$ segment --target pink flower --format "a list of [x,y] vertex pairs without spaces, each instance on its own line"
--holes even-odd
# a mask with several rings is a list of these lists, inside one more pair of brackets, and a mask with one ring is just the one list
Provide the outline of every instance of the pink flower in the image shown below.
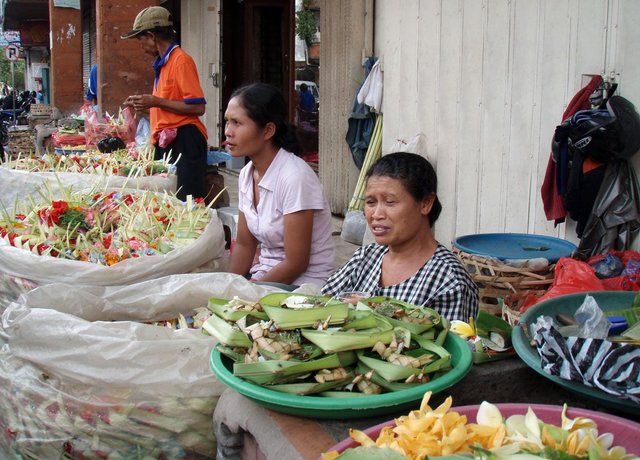
[[130,237],[128,244],[131,249],[135,251],[139,250],[143,248],[143,244],[139,241],[136,239],[132,237],[131,239]]
[[95,223],[95,218],[92,211],[90,211],[85,213],[85,219],[84,219],[86,223],[92,226],[94,226],[96,222]]

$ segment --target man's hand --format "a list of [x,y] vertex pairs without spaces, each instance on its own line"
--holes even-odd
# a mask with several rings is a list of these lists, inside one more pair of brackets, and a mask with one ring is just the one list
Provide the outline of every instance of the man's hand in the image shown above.
[[123,105],[132,107],[138,113],[148,114],[150,108],[154,107],[183,115],[191,115],[200,116],[205,113],[205,103],[193,104],[188,104],[182,101],[176,101],[162,98],[149,94],[144,94],[142,95],[132,95],[127,98],[123,104]]
[[140,95],[133,95],[129,96],[125,102],[125,105],[129,105],[133,107],[136,112],[146,112],[151,108],[156,106],[156,99],[154,95],[148,94],[144,94]]

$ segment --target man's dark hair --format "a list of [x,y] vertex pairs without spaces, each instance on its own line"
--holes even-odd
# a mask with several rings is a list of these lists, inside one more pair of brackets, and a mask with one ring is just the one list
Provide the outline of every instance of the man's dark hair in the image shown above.
[[168,26],[164,27],[157,27],[153,29],[148,30],[147,32],[151,32],[155,34],[156,38],[163,41],[170,41],[172,42],[176,40],[176,33],[172,26]]

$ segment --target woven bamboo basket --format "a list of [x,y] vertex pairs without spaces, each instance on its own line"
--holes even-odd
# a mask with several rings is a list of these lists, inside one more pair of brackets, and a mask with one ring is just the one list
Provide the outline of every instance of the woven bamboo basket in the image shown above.
[[49,104],[32,104],[30,107],[30,111],[32,115],[37,116],[47,116],[51,115],[52,111],[52,106]]
[[[519,268],[508,265],[496,259],[467,253],[454,247],[453,251],[469,272],[472,278],[479,288],[480,301],[479,305],[480,309],[499,316],[504,316],[504,308],[512,310],[512,316],[517,315],[516,305],[508,303],[513,302],[517,303],[516,299],[523,298],[527,295],[542,295],[548,288],[553,281],[554,275],[554,264],[550,264],[542,270],[533,271],[527,266]],[[498,299],[509,299],[507,305]]]

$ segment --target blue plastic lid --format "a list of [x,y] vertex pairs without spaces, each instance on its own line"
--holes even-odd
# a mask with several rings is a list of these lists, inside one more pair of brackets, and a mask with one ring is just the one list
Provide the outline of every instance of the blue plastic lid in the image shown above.
[[487,233],[468,235],[459,237],[453,242],[453,246],[466,253],[496,258],[502,260],[516,260],[540,258],[544,258],[553,263],[561,257],[570,257],[577,248],[573,243],[559,238],[541,235],[514,233]]
[[207,154],[207,165],[215,165],[223,162],[232,161],[232,156],[228,153],[223,151],[213,150],[209,150]]

